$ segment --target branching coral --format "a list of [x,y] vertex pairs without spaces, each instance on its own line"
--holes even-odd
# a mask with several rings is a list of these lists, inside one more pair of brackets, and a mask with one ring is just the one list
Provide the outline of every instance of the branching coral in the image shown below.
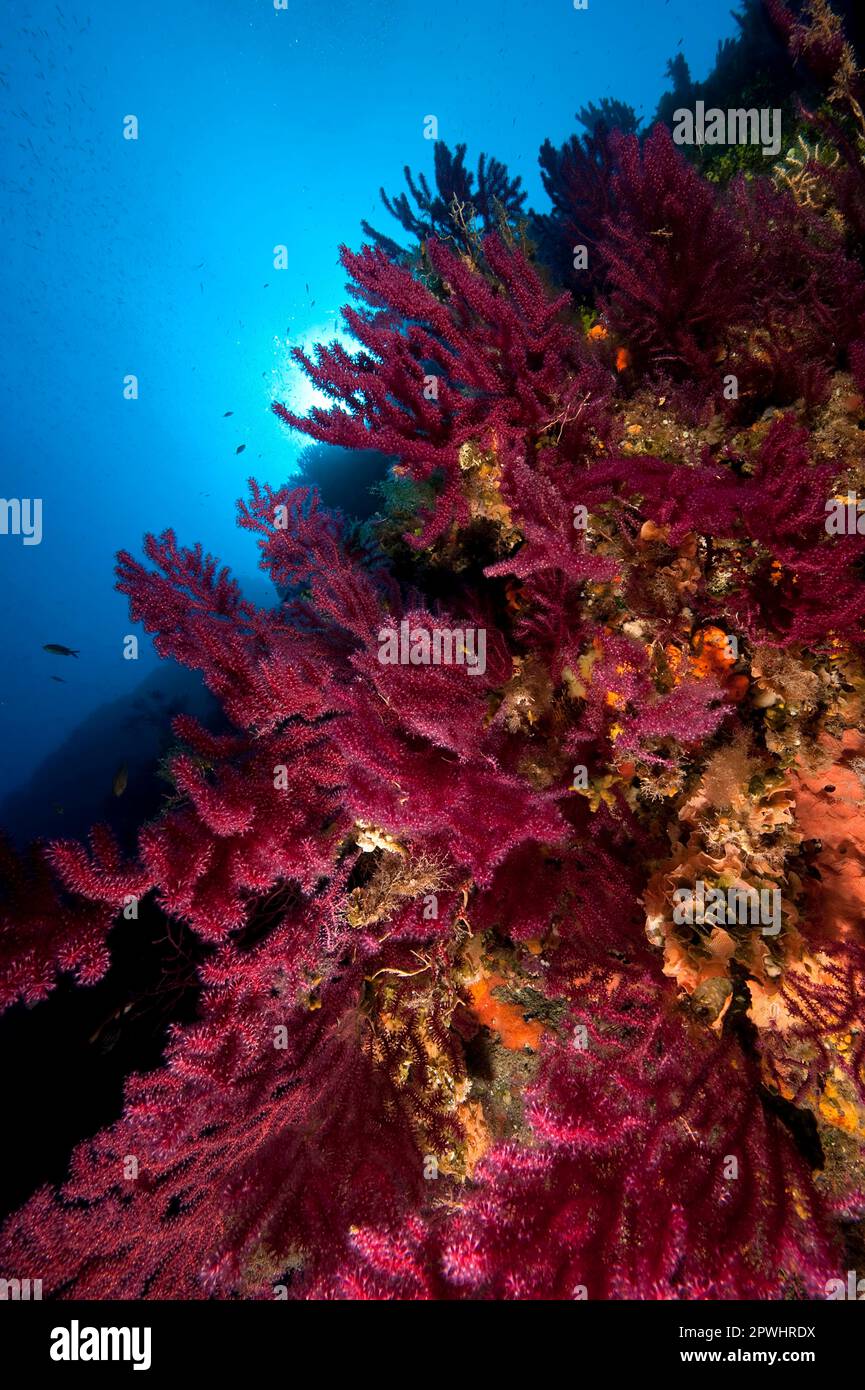
[[[414,209],[405,192],[391,200],[382,188],[380,194],[383,205],[410,235],[421,242],[431,236],[453,240],[463,252],[469,252],[479,236],[521,217],[526,195],[521,189],[521,178],[511,179],[505,166],[495,159],[480,155],[476,178],[465,166],[466,145],[458,144],[453,154],[444,141],[436,140],[434,146],[434,174],[436,190],[433,194],[425,176],[414,177],[407,165],[404,172]],[[364,222],[363,232],[392,257],[399,257],[402,253],[396,243]]]

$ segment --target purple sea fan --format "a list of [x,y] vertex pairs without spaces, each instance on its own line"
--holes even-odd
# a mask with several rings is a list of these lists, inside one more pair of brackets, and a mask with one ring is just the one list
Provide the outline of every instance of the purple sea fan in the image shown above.
[[[615,150],[609,131],[602,123],[582,136],[573,136],[558,150],[548,140],[544,142],[539,155],[542,182],[553,207],[553,213],[536,220],[542,251],[563,283],[573,283],[576,289],[588,288],[597,289],[604,284],[605,261],[598,251],[606,219],[614,215],[613,188],[613,172],[615,168]],[[586,247],[588,263],[584,272],[574,271],[574,256],[579,247]]]
[[501,492],[523,537],[523,542],[511,556],[486,568],[487,577],[513,575],[523,580],[547,571],[556,571],[572,584],[580,584],[587,580],[610,581],[616,573],[616,561],[593,553],[586,547],[584,533],[574,528],[573,509],[581,497],[579,473],[571,466],[564,479],[567,488],[564,492],[514,451],[506,463]]
[[843,90],[852,83],[861,93],[861,87],[853,53],[846,41],[843,23],[826,0],[807,0],[798,8],[805,17],[800,19],[783,0],[762,0],[769,17],[787,43],[792,58],[796,61],[801,60],[820,82],[827,83],[834,80]]
[[836,1266],[808,1174],[778,1123],[762,1113],[742,1058],[722,1045],[693,1048],[680,1029],[658,1020],[644,1036],[634,1032],[633,1016],[624,1023],[628,1061],[614,1045],[591,1042],[586,1052],[562,1047],[549,1057],[529,1110],[540,1144],[534,1152],[507,1147],[490,1156],[478,1175],[479,1187],[444,1238],[442,1257],[446,1275],[464,1295],[497,1298],[778,1298],[803,1286],[812,1296],[822,1294]]
[[[484,742],[489,688],[503,685],[511,673],[511,662],[501,634],[490,626],[476,626],[443,614],[435,615],[419,610],[407,610],[398,626],[394,618],[381,627],[377,642],[352,658],[352,666],[366,678],[370,692],[374,692],[386,706],[399,710],[399,722],[406,732],[424,737],[438,747],[470,759]],[[433,659],[437,654],[447,659],[437,664],[411,662],[412,651],[417,659],[428,652]],[[390,649],[394,660],[383,665],[382,656]],[[397,659],[402,650],[405,662]]]
[[547,1043],[540,1076],[527,1097],[535,1145],[501,1144],[481,1162],[473,1189],[452,1216],[396,1232],[380,1227],[367,1230],[354,1244],[353,1258],[323,1286],[336,1296],[509,1299],[714,1298],[824,1296],[827,1279],[837,1272],[837,1258],[809,1174],[779,1122],[764,1112],[757,1096],[755,1068],[734,1043],[700,1035],[658,1001],[657,984],[635,968],[599,971],[588,968],[572,995],[574,1034]]
[[[318,952],[315,914],[281,920],[262,945],[242,956],[230,945],[203,970],[206,992],[203,1017],[172,1041],[163,1070],[128,1084],[124,1118],[74,1154],[70,1179],[58,1194],[43,1188],[5,1227],[0,1245],[3,1268],[36,1268],[53,1296],[105,1298],[198,1298],[272,1291],[272,1284],[291,1281],[292,1252],[303,1252],[308,1274],[345,1263],[351,1226],[382,1221],[400,1212],[411,1192],[417,1201],[423,1182],[413,1142],[388,1079],[373,1067],[356,1006],[362,970],[344,972],[323,988],[322,1009],[295,1004],[295,992]],[[286,1046],[273,1046],[280,1029]]]
[[565,838],[566,826],[550,795],[531,790],[524,778],[499,766],[491,754],[479,748],[475,756],[462,762],[438,748],[407,736],[397,719],[384,717],[365,696],[359,696],[350,719],[340,723],[333,733],[347,766],[345,801],[355,814],[380,826],[393,835],[409,837],[429,854],[442,853],[483,884],[512,847],[531,839],[552,844]]
[[[74,889],[63,892],[52,873],[50,859],[44,846],[36,846],[19,856],[5,837],[0,836],[0,1011],[20,999],[31,1006],[49,995],[60,973],[68,972],[83,984],[96,982],[110,965],[106,940],[122,897],[106,893],[95,899]],[[105,853],[113,868],[117,868],[116,848],[109,837],[95,831],[95,844]]]
[[[852,1038],[862,953],[827,944],[822,977],[796,981],[784,955],[768,987],[794,1025],[754,1039],[756,987],[739,977],[715,1032],[696,997],[678,992],[646,938],[647,879],[702,794],[732,860],[739,821],[724,811],[783,781],[805,740],[861,714],[859,655],[826,637],[865,618],[861,537],[826,534],[825,505],[857,436],[847,407],[804,430],[791,415],[733,434],[727,416],[686,429],[664,376],[711,400],[725,366],[752,358],[761,316],[820,373],[859,358],[859,277],[836,235],[778,195],[719,191],[702,181],[660,128],[645,142],[605,137],[583,223],[609,316],[585,337],[569,291],[556,295],[505,234],[461,254],[431,239],[417,275],[375,248],[343,253],[357,305],[346,317],[359,351],[332,344],[300,360],[331,406],[283,420],[330,444],[380,451],[397,463],[382,493],[384,515],[355,528],[306,489],[256,487],[239,510],[282,601],[258,610],[211,556],[168,533],[145,542],[146,564],[121,553],[118,584],[162,656],[200,670],[230,726],[217,734],[181,717],[166,764],[174,793],[127,859],[102,829],[85,846],[59,843],[1,895],[6,1002],[42,1000],[64,968],[88,984],[107,967],[106,933],[127,899],[141,896],[192,939],[198,987],[195,1020],[172,1028],[162,1069],[128,1083],[122,1119],[74,1153],[71,1177],[57,1192],[41,1191],[4,1227],[1,1271],[38,1269],[51,1296],[296,1297],[577,1298],[818,1298],[840,1262],[807,1160],[764,1087],[792,1075],[806,1047],[812,1109],[830,1074],[862,1074],[862,1040]],[[811,854],[785,797],[765,836],[770,867],[791,848],[790,887]],[[768,282],[758,288],[761,207],[792,240],[767,251]],[[727,652],[736,632],[777,652]],[[777,676],[773,705],[744,698]],[[855,1207],[849,1182],[829,1217]],[[753,385],[776,393],[782,372]]]
[[580,454],[598,414],[598,375],[585,362],[581,338],[561,319],[570,297],[550,299],[539,276],[523,255],[493,234],[482,241],[489,277],[466,265],[441,243],[430,242],[427,253],[444,286],[441,300],[409,272],[368,246],[356,255],[343,248],[341,259],[355,281],[349,288],[368,308],[344,311],[348,327],[364,348],[353,357],[338,344],[319,349],[314,363],[299,350],[294,353],[316,386],[337,403],[332,409],[316,407],[303,419],[278,403],[273,407],[282,420],[321,441],[356,449],[374,449],[399,458],[402,467],[417,481],[441,479],[433,517],[416,544],[429,544],[454,520],[465,524],[470,513],[461,489],[460,448],[470,442],[485,448],[523,442],[526,430],[538,437],[554,425],[559,445],[573,458]]
[[[861,1028],[862,997],[865,984],[865,949],[859,941],[843,940],[816,944],[812,952],[786,970],[774,991],[752,988],[752,1015],[760,1026],[758,1043],[769,1075],[781,1093],[800,1105],[816,1105],[823,1090],[825,1076],[833,1078],[829,1093],[837,1099],[839,1081],[846,1080],[861,1109],[865,1109],[865,1040]],[[831,1102],[821,1107],[824,1116],[834,1114]]]
[[865,304],[865,281],[860,263],[845,252],[843,235],[828,219],[812,209],[798,205],[789,190],[776,190],[768,181],[738,179],[730,191],[730,201],[745,235],[751,264],[751,304],[743,343],[731,355],[728,370],[736,371],[742,398],[753,410],[762,403],[787,404],[804,395],[810,407],[827,393],[829,370],[842,366],[850,344],[861,335]]
[[831,629],[845,630],[865,616],[865,586],[858,568],[865,553],[865,538],[854,534],[827,535],[827,504],[832,499],[833,467],[810,461],[810,437],[791,414],[776,418],[755,454],[749,476],[739,477],[732,469],[735,458],[710,459],[692,467],[647,456],[612,458],[588,472],[582,487],[589,505],[598,503],[614,489],[623,497],[641,495],[641,516],[669,526],[669,540],[674,544],[690,530],[716,540],[753,541],[750,552],[740,548],[729,578],[729,592],[719,616],[709,594],[700,597],[706,619],[732,614],[734,624],[754,639],[781,644],[815,641]]
[[494,1191],[483,1184],[445,1246],[450,1265],[458,1277],[466,1245],[484,1248],[483,1266],[470,1281],[491,1296],[544,1297],[604,1297],[777,1297],[800,1281],[811,1294],[822,1292],[834,1258],[808,1172],[779,1124],[764,1113],[755,1093],[753,1068],[734,1043],[700,1036],[658,998],[656,983],[636,965],[606,971],[579,965],[580,947],[570,959],[578,984],[565,985],[563,960],[556,974],[570,998],[572,1036],[550,1046],[528,1109],[541,1152],[528,1166],[506,1152],[490,1157],[490,1167],[499,1167]]
[[[501,219],[517,220],[522,214],[526,195],[521,189],[521,178],[510,179],[507,168],[499,161],[481,154],[477,165],[477,188],[474,175],[465,166],[466,144],[458,144],[453,154],[445,142],[436,140],[434,147],[434,174],[436,190],[433,194],[425,175],[421,174],[416,182],[409,167],[405,167],[404,176],[417,210],[413,209],[405,192],[390,200],[384,189],[380,190],[381,200],[388,212],[399,221],[403,228],[420,242],[431,236],[456,239],[465,250],[471,242],[466,230],[492,231]],[[404,254],[398,245],[363,221],[362,230],[393,259],[398,259]]]
[[632,352],[645,364],[679,376],[693,374],[705,379],[714,371],[725,330],[743,314],[748,302],[747,260],[741,229],[714,187],[700,176],[677,149],[667,128],[658,124],[641,147],[636,135],[610,137],[617,165],[612,181],[614,211],[606,219],[599,249],[606,273],[605,303],[611,323]]
[[776,420],[759,451],[753,478],[746,479],[739,490],[742,519],[746,533],[765,548],[765,557],[750,576],[739,575],[736,585],[741,625],[752,636],[765,635],[779,644],[819,641],[830,629],[855,630],[865,614],[865,587],[859,567],[865,554],[865,536],[827,534],[827,504],[832,498],[832,467],[812,464],[809,457],[809,436],[790,415]]
[[586,746],[598,748],[605,739],[614,747],[617,757],[630,756],[660,766],[668,760],[652,751],[654,741],[671,737],[686,745],[700,741],[715,731],[728,711],[721,705],[722,691],[711,681],[686,680],[667,695],[659,695],[650,677],[648,657],[644,647],[627,639],[597,634],[593,645],[598,657],[588,677],[584,707],[568,739],[568,746],[575,755]]

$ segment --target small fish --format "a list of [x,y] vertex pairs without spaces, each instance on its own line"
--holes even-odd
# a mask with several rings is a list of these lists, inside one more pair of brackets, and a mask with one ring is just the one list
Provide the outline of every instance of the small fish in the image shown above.
[[133,1007],[132,1002],[117,1009],[102,1022],[88,1040],[89,1044],[99,1043],[100,1052],[110,1052],[121,1037],[121,1026],[123,1018],[128,1014]]
[[67,683],[64,678],[62,678],[56,675],[52,675],[51,678],[54,681],[58,683]]
[[232,416],[234,412],[232,411],[226,411],[223,416],[223,418],[228,418]]
[[69,657],[79,657],[79,651],[71,649],[61,644],[50,643],[43,646],[43,650],[52,654]]
[[236,447],[236,454],[240,454],[245,450],[246,446],[244,443]]
[[116,773],[113,780],[113,792],[116,798],[122,796],[128,784],[128,768],[124,762]]

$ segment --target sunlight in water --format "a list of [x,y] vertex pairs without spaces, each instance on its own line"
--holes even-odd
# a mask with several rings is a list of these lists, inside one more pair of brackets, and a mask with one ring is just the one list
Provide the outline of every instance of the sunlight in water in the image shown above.
[[332,403],[324,392],[313,384],[293,355],[293,349],[300,347],[314,362],[316,345],[336,342],[348,352],[355,353],[360,346],[357,340],[342,327],[335,327],[333,320],[310,327],[300,336],[274,337],[274,360],[271,376],[269,400],[283,402],[295,413],[306,416],[312,407],[326,407]]

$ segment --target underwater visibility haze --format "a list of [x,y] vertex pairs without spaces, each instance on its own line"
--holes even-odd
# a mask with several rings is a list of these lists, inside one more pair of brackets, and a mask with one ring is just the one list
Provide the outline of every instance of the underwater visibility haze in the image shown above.
[[0,1280],[62,1300],[840,1300],[865,1295],[865,1122],[865,25],[857,4],[834,0],[669,2],[220,0],[201,7],[156,0],[143,6],[10,4],[3,22],[0,100],[4,134],[2,625],[0,865],[0,1042],[25,1063],[4,1072],[0,1101],[17,1137],[5,1154]]

